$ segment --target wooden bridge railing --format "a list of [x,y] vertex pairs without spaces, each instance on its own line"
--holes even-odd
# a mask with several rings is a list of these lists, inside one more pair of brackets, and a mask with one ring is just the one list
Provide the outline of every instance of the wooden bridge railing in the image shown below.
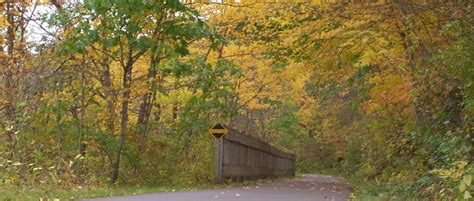
[[295,176],[295,155],[283,152],[257,139],[231,129],[230,128],[228,134],[224,137],[218,140],[215,151],[215,169],[216,183],[220,183],[225,179],[234,179],[238,180],[275,177],[280,176]]

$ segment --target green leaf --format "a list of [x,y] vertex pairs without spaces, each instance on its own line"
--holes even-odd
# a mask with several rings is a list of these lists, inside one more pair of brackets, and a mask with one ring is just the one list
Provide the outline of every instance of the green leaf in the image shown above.
[[464,192],[466,189],[466,184],[465,186],[464,182],[461,182],[459,186],[459,188],[460,192]]
[[114,38],[109,38],[105,40],[104,43],[105,47],[110,47],[114,46],[117,42],[118,41]]
[[189,50],[184,46],[179,46],[176,48],[176,52],[180,54],[182,56],[188,55],[189,54]]
[[463,181],[465,185],[466,183],[466,186],[470,186],[472,181],[472,176],[470,175],[466,175],[463,177]]
[[142,36],[138,38],[137,48],[141,50],[150,48],[152,45],[154,41],[150,38],[145,36]]

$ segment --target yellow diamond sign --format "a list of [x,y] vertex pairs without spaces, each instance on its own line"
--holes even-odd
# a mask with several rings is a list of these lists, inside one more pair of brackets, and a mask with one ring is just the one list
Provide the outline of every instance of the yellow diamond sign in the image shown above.
[[218,123],[214,125],[209,131],[209,133],[215,137],[216,139],[220,139],[222,137],[227,134],[228,131],[222,124]]

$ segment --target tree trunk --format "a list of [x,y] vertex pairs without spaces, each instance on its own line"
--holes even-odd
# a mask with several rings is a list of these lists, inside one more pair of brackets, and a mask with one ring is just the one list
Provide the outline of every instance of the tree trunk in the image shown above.
[[103,73],[102,83],[105,88],[106,88],[104,92],[105,98],[107,102],[107,112],[108,114],[106,126],[107,128],[107,132],[111,135],[109,136],[114,136],[115,130],[115,120],[116,116],[115,112],[116,102],[117,95],[115,93],[113,89],[112,82],[110,76],[110,68],[107,64],[106,68]]
[[128,120],[128,110],[130,94],[131,87],[132,73],[132,63],[130,60],[123,69],[124,71],[122,83],[123,92],[122,95],[121,118],[120,133],[119,140],[119,144],[115,156],[115,160],[113,166],[113,170],[111,178],[111,182],[114,183],[117,181],[119,175],[120,163],[121,154],[125,143],[126,132]]
[[[146,93],[142,95],[140,106],[137,123],[137,127],[140,131],[141,137],[145,137],[147,132],[147,126],[151,112],[152,109],[155,101],[155,98],[158,88],[151,84],[148,88]],[[159,63],[159,59],[155,58],[152,57],[151,60],[149,70],[147,77],[147,80],[151,80],[154,84],[158,85],[159,83],[155,80],[157,75],[156,65]]]
[[7,102],[5,106],[6,122],[7,129],[5,129],[4,135],[10,142],[10,154],[9,158],[10,160],[15,157],[16,152],[17,136],[17,128],[15,124],[15,105],[16,87],[14,83],[14,63],[12,60],[14,55],[15,43],[15,30],[14,23],[15,23],[13,14],[14,10],[14,5],[7,2],[7,19],[8,23],[7,32],[7,49],[6,68],[4,76],[5,82],[5,96]]
[[[413,49],[414,44],[410,35],[411,31],[410,22],[408,18],[409,13],[408,8],[406,3],[400,3],[400,9],[403,18],[401,22],[401,26],[397,25],[398,29],[400,30],[399,34],[403,47],[405,58],[407,61],[407,65],[410,69],[411,77],[412,81],[413,89],[419,91],[421,87],[417,77],[418,72],[416,64],[415,53]],[[423,111],[423,103],[419,95],[416,95],[412,103],[413,112],[415,117],[417,126],[420,127],[426,127],[428,123]]]
[[135,164],[135,172],[140,168],[140,158],[141,154],[146,148],[146,139],[148,132],[148,124],[152,109],[154,104],[156,100],[156,94],[158,90],[154,85],[154,84],[158,85],[159,83],[155,80],[157,75],[156,65],[159,63],[159,59],[152,55],[149,70],[147,77],[148,80],[152,80],[153,84],[150,85],[146,93],[142,95],[136,127],[139,135],[139,142],[137,156],[137,164]]

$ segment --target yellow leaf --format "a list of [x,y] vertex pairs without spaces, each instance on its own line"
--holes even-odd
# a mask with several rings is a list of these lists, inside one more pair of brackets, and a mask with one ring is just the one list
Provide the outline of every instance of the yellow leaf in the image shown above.
[[464,195],[464,199],[467,200],[471,198],[472,198],[472,197],[469,191],[465,191]]

